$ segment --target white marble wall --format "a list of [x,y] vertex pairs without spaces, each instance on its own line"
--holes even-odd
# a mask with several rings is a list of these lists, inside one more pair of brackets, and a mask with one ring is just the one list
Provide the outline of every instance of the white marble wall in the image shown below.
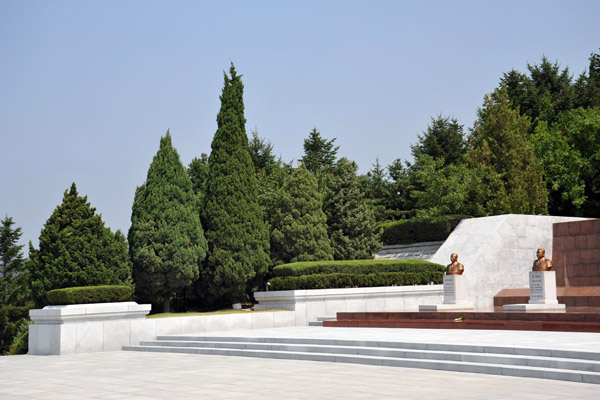
[[124,345],[137,345],[142,340],[153,340],[162,335],[252,329],[286,327],[295,325],[294,312],[289,311],[178,317],[145,319],[150,310],[150,305],[138,305],[132,302],[125,303],[109,303],[82,305],[56,306],[48,306],[41,310],[30,310],[30,316],[34,323],[29,330],[29,355],[52,355],[112,351],[120,351]]
[[315,321],[320,317],[335,317],[337,312],[369,312],[392,311],[396,312],[409,311],[417,311],[420,304],[434,303],[441,303],[443,299],[443,285],[416,285],[414,286],[374,287],[366,288],[326,289],[255,292],[255,299],[260,303],[254,308],[263,310],[278,309],[295,311],[295,325],[300,326],[306,325],[310,322]]
[[543,247],[546,251],[546,257],[552,259],[552,223],[581,220],[585,218],[541,216],[508,214],[463,220],[446,240],[430,261],[445,265],[449,263],[451,253],[458,253],[460,261],[465,267],[464,274],[467,286],[467,298],[473,302],[476,311],[493,311],[493,296],[504,288],[529,288],[529,272],[536,257],[536,250]]

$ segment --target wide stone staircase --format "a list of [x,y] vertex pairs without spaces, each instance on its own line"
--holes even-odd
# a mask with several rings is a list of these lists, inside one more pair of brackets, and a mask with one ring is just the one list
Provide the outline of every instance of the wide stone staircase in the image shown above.
[[209,355],[235,356],[337,362],[402,367],[527,377],[591,383],[600,384],[600,353],[579,351],[454,344],[325,339],[321,338],[261,337],[243,337],[188,335],[159,336],[156,340],[142,341],[138,346],[125,346],[123,350],[198,354]]
[[395,245],[386,245],[375,255],[374,259],[418,259],[428,261],[434,256],[437,251],[445,241],[436,241],[434,242],[423,242],[403,245],[399,244]]

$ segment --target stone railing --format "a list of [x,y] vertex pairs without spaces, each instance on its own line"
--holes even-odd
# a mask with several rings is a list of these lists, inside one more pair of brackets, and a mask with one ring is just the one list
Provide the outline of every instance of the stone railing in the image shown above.
[[307,325],[311,322],[316,321],[321,317],[335,317],[337,312],[367,312],[390,311],[417,311],[419,305],[441,303],[443,299],[443,285],[417,285],[413,286],[404,286],[353,288],[273,291],[254,293],[255,299],[260,303],[254,308],[258,310],[278,309],[295,311],[295,325],[300,326]]
[[114,351],[121,350],[124,345],[137,345],[142,340],[154,340],[160,335],[195,333],[294,326],[295,322],[294,312],[288,311],[275,312],[243,313],[216,315],[157,318],[146,319],[151,307],[147,304],[138,305],[134,302],[84,304],[56,306],[49,306],[36,310],[30,310],[30,317],[33,322],[29,331],[29,355],[51,355]]

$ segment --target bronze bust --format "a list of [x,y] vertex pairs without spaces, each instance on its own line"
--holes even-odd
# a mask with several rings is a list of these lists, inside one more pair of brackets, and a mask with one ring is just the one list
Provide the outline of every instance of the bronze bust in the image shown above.
[[452,263],[447,265],[445,273],[447,275],[462,275],[464,271],[464,266],[460,263],[458,261],[458,254],[456,253],[452,253],[450,257],[451,262]]
[[545,257],[545,250],[541,248],[540,247],[537,251],[536,256],[537,254],[537,260],[534,261],[533,266],[533,271],[551,271],[553,267],[552,262],[551,260]]

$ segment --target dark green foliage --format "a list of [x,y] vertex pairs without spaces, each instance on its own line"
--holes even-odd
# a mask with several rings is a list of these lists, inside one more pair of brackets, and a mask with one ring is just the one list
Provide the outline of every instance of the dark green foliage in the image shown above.
[[273,273],[276,277],[342,273],[361,274],[392,272],[409,272],[432,271],[445,271],[445,267],[441,265],[421,260],[401,259],[403,260],[355,260],[333,261],[297,262],[278,266],[273,269]]
[[446,239],[461,220],[468,216],[446,215],[435,218],[427,219],[416,218],[391,222],[380,225],[383,230],[382,235],[382,240],[385,245],[404,244],[433,241],[441,241]]
[[170,308],[170,299],[178,292],[191,285],[199,276],[199,266],[206,255],[206,242],[199,215],[199,201],[192,189],[192,183],[176,151],[172,145],[169,131],[161,138],[160,147],[149,168],[146,181],[143,185],[137,188],[132,209],[131,226],[129,232],[130,255],[133,262],[133,276],[136,286],[136,294],[142,301],[162,301],[166,313]]
[[29,302],[23,306],[19,306],[7,304],[2,304],[0,307],[0,355],[9,353],[10,346],[14,341],[23,325],[27,325],[29,318],[29,310],[33,308],[33,303]]
[[574,89],[576,94],[575,107],[596,107],[600,106],[600,54],[596,53],[592,53],[589,58],[590,63],[587,76],[584,72],[578,79],[574,86]]
[[470,167],[479,171],[482,180],[481,191],[478,195],[481,200],[485,215],[492,215],[512,213],[517,214],[538,214],[547,212],[547,192],[543,178],[541,165],[527,144],[527,136],[530,124],[528,117],[523,117],[511,107],[511,103],[505,87],[485,96],[483,108],[478,111],[478,119],[475,123],[470,139],[470,150],[468,156]]
[[469,168],[465,163],[448,164],[444,165],[444,158],[435,159],[427,155],[422,155],[411,172],[414,183],[411,197],[415,203],[417,217],[430,218],[445,215],[462,214],[460,215],[482,216],[486,214],[483,206],[482,185],[482,167]]
[[130,286],[104,285],[100,286],[73,287],[52,290],[47,293],[48,305],[86,304],[95,303],[118,302],[131,301],[133,294],[133,288]]
[[386,220],[396,220],[400,219],[411,218],[415,216],[415,205],[411,193],[415,185],[413,181],[411,166],[407,161],[403,163],[401,159],[397,159],[387,167],[389,176],[391,180],[389,188],[390,195],[386,207]]
[[9,348],[8,354],[11,355],[27,354],[28,350],[28,341],[29,327],[33,322],[22,318],[18,324],[18,327],[13,340]]
[[205,181],[208,175],[208,156],[206,153],[202,153],[200,158],[194,158],[188,166],[187,171],[189,176],[192,183],[192,188],[194,192],[198,197],[201,204],[204,193],[204,187]]
[[40,248],[36,251],[30,243],[30,259],[27,265],[30,276],[31,291],[37,307],[43,307],[46,303],[45,294],[50,290],[67,287],[110,284],[131,285],[131,263],[129,259],[125,237],[118,231],[114,234],[104,224],[101,218],[87,202],[87,196],[80,197],[74,182],[69,190],[65,191],[62,204],[57,207],[46,223],[40,234],[39,243]]
[[258,132],[255,129],[249,142],[249,150],[255,170],[257,178],[257,183],[258,201],[263,214],[263,219],[270,232],[272,228],[274,216],[276,215],[279,198],[279,191],[283,185],[285,179],[291,174],[292,166],[281,161],[281,159],[277,160],[273,154],[273,146],[271,142],[258,136]]
[[538,122],[542,120],[552,123],[560,112],[573,108],[576,95],[571,83],[572,78],[567,67],[561,71],[560,66],[557,62],[552,63],[544,56],[539,64],[527,65],[529,76],[525,75],[514,70],[504,75],[500,82],[502,86],[506,87],[508,95],[512,103],[512,107],[530,118],[533,123],[529,132],[533,131]]
[[378,158],[377,158],[370,171],[366,175],[358,176],[358,184],[364,200],[369,203],[373,211],[376,221],[381,222],[387,219],[386,206],[388,205],[391,193],[391,184],[387,179],[387,174],[385,170],[381,165]]
[[333,253],[327,233],[326,215],[322,210],[322,201],[318,189],[316,179],[305,167],[301,166],[293,171],[291,175],[285,182],[280,192],[278,205],[273,222],[273,230],[271,236],[271,256],[274,263],[278,264],[301,261],[333,260]]
[[358,186],[358,179],[356,175],[357,167],[356,163],[345,158],[341,158],[332,170],[332,174],[327,181],[327,190],[323,208],[327,216],[328,233],[330,238],[335,260],[370,259],[381,247],[374,214],[368,203],[362,201],[362,195]]
[[304,140],[304,154],[301,160],[302,163],[313,175],[318,176],[321,171],[333,167],[339,146],[334,146],[335,138],[328,140],[322,138],[320,133],[315,127],[309,134],[308,138]]
[[6,216],[0,223],[0,305],[22,305],[29,299],[29,295],[25,263],[22,252],[23,245],[19,245],[18,242],[22,234],[20,227],[13,228],[14,223],[11,217]]
[[243,84],[232,63],[229,77],[225,74],[223,91],[221,97],[221,107],[217,117],[218,128],[212,142],[212,151],[209,158],[209,172],[205,186],[206,190],[202,214],[202,222],[208,242],[208,257],[203,269],[201,278],[206,292],[204,296],[210,296],[213,302],[222,302],[226,300],[233,303],[243,300],[246,295],[247,283],[256,278],[265,275],[270,264],[268,232],[265,228],[258,200],[256,175],[248,147],[248,141],[245,129],[243,94]]
[[442,284],[444,272],[440,271],[424,271],[414,273],[396,272],[392,272],[372,274],[334,274],[310,275],[295,277],[277,277],[270,280],[272,290],[293,290],[316,289],[341,288],[368,287],[394,286],[425,285],[432,283],[437,284]]
[[436,159],[444,159],[443,165],[455,164],[463,161],[466,144],[464,137],[463,126],[459,124],[455,118],[443,117],[439,114],[436,118],[432,118],[426,132],[422,135],[418,135],[418,143],[415,145],[411,145],[412,154],[417,162],[422,156],[426,155]]

